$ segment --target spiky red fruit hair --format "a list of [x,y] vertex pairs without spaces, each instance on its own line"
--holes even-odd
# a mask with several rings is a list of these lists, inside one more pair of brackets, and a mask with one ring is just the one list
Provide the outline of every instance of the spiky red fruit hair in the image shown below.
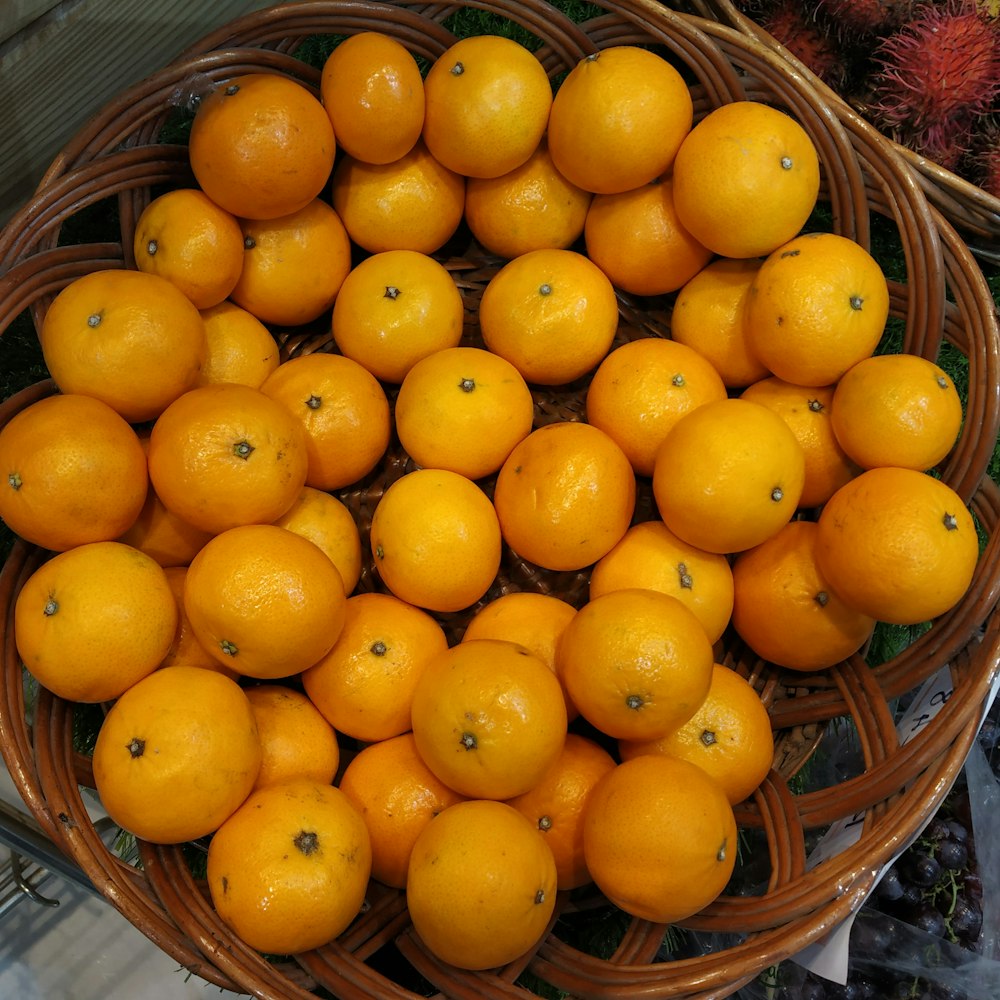
[[877,98],[870,110],[884,128],[900,133],[916,133],[943,126],[958,118],[971,118],[986,112],[1000,91],[1000,29],[997,22],[980,12],[975,3],[968,0],[955,0],[942,6],[923,3],[911,21],[882,41],[875,52],[876,72],[872,80]]
[[839,90],[845,82],[846,69],[843,57],[833,39],[826,35],[817,23],[806,14],[799,0],[780,0],[760,18],[760,26],[775,38],[794,56],[832,89]]
[[817,14],[829,22],[841,38],[854,40],[894,30],[901,26],[912,13],[916,0],[818,0],[816,7]]

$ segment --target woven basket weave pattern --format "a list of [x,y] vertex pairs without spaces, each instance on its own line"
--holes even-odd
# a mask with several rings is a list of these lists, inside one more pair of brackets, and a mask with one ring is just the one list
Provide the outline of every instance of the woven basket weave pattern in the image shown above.
[[[726,997],[767,967],[816,940],[861,904],[877,873],[935,811],[962,764],[975,734],[974,720],[998,669],[1000,569],[1000,490],[985,476],[1000,426],[1000,340],[992,298],[968,248],[936,208],[903,156],[856,116],[826,99],[777,52],[733,27],[638,0],[603,5],[606,12],[579,26],[539,0],[431,4],[320,0],[280,5],[226,25],[98,113],[50,166],[33,198],[0,235],[0,331],[27,310],[37,326],[53,296],[72,279],[97,268],[131,266],[132,232],[141,209],[164,187],[193,184],[184,146],[162,141],[194,93],[240,72],[264,70],[287,74],[317,90],[320,72],[293,55],[305,39],[379,29],[431,61],[455,40],[444,22],[464,5],[508,17],[540,39],[539,58],[554,79],[591,51],[617,44],[654,44],[689,75],[698,116],[723,103],[749,98],[772,103],[798,117],[816,143],[823,170],[822,200],[830,204],[835,230],[869,248],[876,215],[894,222],[905,254],[906,275],[891,282],[891,315],[903,325],[904,350],[934,358],[945,341],[969,357],[967,416],[960,439],[938,472],[972,506],[987,543],[971,588],[960,604],[895,658],[871,668],[860,655],[820,674],[792,676],[761,662],[730,636],[717,656],[753,682],[767,706],[786,761],[736,813],[753,856],[743,860],[744,881],[760,876],[752,894],[725,894],[685,926],[724,935],[715,954],[657,961],[665,928],[633,919],[610,960],[585,953],[559,937],[560,920],[581,919],[602,901],[593,890],[560,898],[552,930],[533,953],[499,972],[467,973],[442,965],[425,950],[410,928],[403,894],[372,883],[366,911],[337,942],[295,959],[267,960],[233,937],[215,915],[202,882],[191,874],[192,848],[140,844],[141,869],[119,860],[89,823],[81,785],[93,787],[87,759],[73,750],[73,706],[41,690],[29,709],[13,636],[12,610],[18,589],[45,554],[18,542],[0,574],[0,601],[4,609],[0,750],[25,800],[50,837],[77,861],[112,904],[176,961],[215,984],[265,998],[309,998],[329,992],[340,998],[409,998],[424,980],[451,998],[524,996],[514,982],[524,969],[577,997]],[[829,786],[793,793],[787,781],[814,748],[828,721],[848,716],[857,730],[862,762],[857,773]],[[895,704],[950,661],[956,692],[919,736],[900,747],[894,721]],[[478,302],[501,261],[454,240],[438,256],[450,268],[465,299],[468,342],[476,343]],[[492,595],[512,588],[553,592],[578,604],[586,590],[586,573],[557,574],[533,568],[508,552]],[[388,483],[413,466],[395,444],[376,473],[337,495],[352,509],[364,536],[375,505]],[[837,856],[810,869],[805,861],[811,836],[831,822],[866,810],[860,840]],[[669,335],[670,302],[622,296],[620,337]],[[535,393],[536,422],[582,418],[585,383]],[[278,332],[284,357],[331,348],[328,323]],[[107,242],[62,245],[74,218],[96,213],[110,220]],[[20,409],[55,389],[43,382],[0,405],[0,427]],[[391,941],[404,971],[386,969],[380,958]],[[654,513],[648,489],[641,488],[638,519]],[[380,586],[370,566],[364,570],[361,589]],[[456,636],[468,614],[444,622]]]

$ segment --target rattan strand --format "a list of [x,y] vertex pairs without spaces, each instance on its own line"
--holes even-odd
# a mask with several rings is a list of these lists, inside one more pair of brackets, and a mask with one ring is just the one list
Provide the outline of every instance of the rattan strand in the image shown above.
[[[904,157],[857,116],[833,102],[771,47],[718,19],[672,12],[649,0],[612,3],[593,21],[577,26],[538,0],[515,4],[485,0],[470,5],[509,17],[538,36],[541,63],[554,78],[587,53],[615,44],[655,44],[689,70],[698,116],[721,103],[747,98],[769,101],[794,113],[813,135],[823,166],[822,197],[830,203],[835,229],[869,247],[874,214],[894,219],[904,251],[906,274],[892,285],[892,315],[905,323],[904,349],[933,357],[944,339],[970,358],[968,416],[961,438],[939,473],[969,501],[989,541],[972,586],[961,604],[890,662],[871,668],[859,654],[833,670],[805,677],[774,669],[728,637],[717,657],[753,681],[769,710],[783,763],[736,812],[743,828],[759,840],[767,863],[763,886],[751,896],[724,896],[686,923],[693,928],[730,935],[733,943],[712,955],[656,962],[665,928],[633,919],[610,960],[585,955],[550,932],[533,953],[495,973],[466,973],[444,966],[425,950],[410,928],[403,894],[372,884],[368,909],[338,941],[298,959],[269,960],[244,947],[219,921],[182,848],[140,844],[141,870],[118,860],[91,826],[79,784],[92,785],[87,761],[72,749],[72,706],[41,691],[30,727],[12,631],[12,608],[19,586],[44,555],[18,542],[1,572],[3,683],[0,687],[0,750],[26,802],[49,834],[128,918],[177,962],[220,986],[266,998],[310,997],[319,985],[339,997],[402,1000],[418,995],[405,985],[419,974],[448,997],[524,997],[515,980],[524,969],[579,997],[726,997],[765,968],[816,940],[860,905],[878,870],[933,813],[960,767],[973,737],[971,725],[998,669],[1000,491],[985,477],[1000,421],[998,335],[994,305],[975,260]],[[0,332],[26,311],[38,326],[54,293],[81,273],[131,264],[131,237],[138,214],[160,186],[191,183],[183,147],[160,143],[159,136],[205,86],[237,73],[260,69],[288,74],[315,88],[319,72],[295,59],[296,46],[312,35],[342,35],[373,28],[391,34],[424,58],[433,59],[455,39],[444,22],[461,4],[318,2],[293,3],[248,15],[223,27],[101,110],[55,159],[32,199],[0,235]],[[864,769],[833,787],[793,794],[787,780],[815,751],[828,720],[847,716],[856,726]],[[957,692],[919,737],[900,747],[890,707],[950,660]],[[473,246],[451,244],[441,256],[465,298],[468,342],[476,342],[477,302],[500,263]],[[586,594],[587,574],[544,572],[507,551],[493,595],[517,588],[556,593],[579,604]],[[354,513],[364,536],[385,486],[414,466],[395,445],[374,475],[338,494]],[[866,808],[861,840],[837,857],[808,869],[807,834]],[[670,301],[622,297],[620,338],[669,335]],[[116,210],[118,231],[91,245],[60,246],[61,229],[70,219],[106,204]],[[537,423],[582,418],[584,382],[534,393]],[[284,357],[332,348],[328,329],[320,322],[302,330],[275,330]],[[569,916],[604,904],[593,890],[560,896],[557,913]],[[0,427],[20,408],[54,390],[48,382],[0,405]],[[377,959],[389,947],[410,966],[409,976],[394,980]],[[646,483],[636,517],[651,517],[655,509]],[[450,635],[459,635],[467,613],[442,617]],[[360,587],[381,586],[368,566]]]

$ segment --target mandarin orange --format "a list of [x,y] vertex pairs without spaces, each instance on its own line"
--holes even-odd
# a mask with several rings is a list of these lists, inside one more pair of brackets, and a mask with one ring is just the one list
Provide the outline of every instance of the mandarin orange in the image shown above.
[[111,707],[99,730],[93,756],[94,782],[104,808],[115,823],[141,839],[160,844],[178,844],[212,834],[247,799],[260,768],[261,751],[254,715],[244,692],[236,682],[221,673],[192,666],[179,665],[150,674],[125,691]]
[[448,469],[475,480],[497,472],[515,445],[530,433],[534,418],[534,399],[525,381],[514,365],[498,355],[480,348],[459,346],[440,350],[417,361],[404,377],[395,401],[394,414],[396,431],[401,445],[417,464],[423,467]]
[[336,641],[344,624],[346,599],[340,574],[328,556],[308,539],[273,524],[252,524],[229,529],[213,537],[190,563],[184,589],[184,606],[196,638],[221,663],[243,675],[263,679],[278,679],[300,673],[326,655]]
[[673,167],[674,204],[681,223],[695,239],[718,255],[734,258],[752,258],[768,254],[797,235],[808,219],[818,197],[820,181],[819,159],[816,148],[805,129],[791,116],[763,103],[747,100],[730,102],[712,110],[691,129],[677,151]]
[[555,422],[537,429],[515,446],[499,471],[494,489],[494,506],[505,541],[517,554],[541,567],[554,570],[576,570],[592,564],[605,555],[624,536],[635,510],[636,480],[627,456],[608,434],[592,425],[576,422]]
[[759,544],[791,519],[798,506],[804,484],[805,460],[802,448],[784,420],[764,405],[737,398],[707,403],[682,417],[666,436],[657,453],[653,476],[653,493],[662,520],[673,533],[690,544],[710,552],[733,553]]
[[243,219],[272,219],[299,211],[320,194],[330,177],[336,150],[336,141],[330,119],[318,98],[302,84],[276,72],[245,73],[214,86],[200,101],[190,130],[189,159],[198,185],[218,206]]
[[418,469],[394,481],[379,499],[371,519],[370,544],[375,570],[387,588],[403,601],[434,612],[454,612],[473,605],[487,593],[500,567],[502,538],[496,510],[483,490],[470,479],[448,470]]
[[703,909],[723,891],[734,869],[737,852],[737,828],[733,811],[720,784],[699,767],[683,759],[645,754],[622,763],[598,781],[588,797],[584,819],[584,855],[594,881],[609,900],[629,914],[658,923],[677,923]]
[[562,632],[556,651],[556,663],[571,698],[583,717],[600,731],[616,739],[657,739],[676,729],[693,715],[708,693],[713,662],[712,648],[698,619],[682,602],[664,592],[635,588],[612,591],[587,602]]
[[368,743],[391,738],[410,730],[413,693],[429,660],[447,649],[448,641],[442,626],[428,613],[389,594],[365,591],[347,599],[343,628],[331,649],[301,675],[303,688],[312,702],[335,729],[357,740]]
[[413,927],[422,942],[443,961],[463,969],[484,970],[504,965],[529,952],[547,930],[556,903],[557,873],[551,850],[529,820],[507,803],[484,800],[475,800],[455,804],[433,818],[416,839],[408,868],[406,903]]
[[402,889],[406,886],[409,861],[418,835],[435,816],[465,798],[440,781],[424,763],[417,751],[412,731],[365,746],[350,760],[339,782],[339,787],[357,807],[369,830],[372,849],[372,877],[389,886]]
[[572,68],[560,86],[553,101],[548,128],[548,143],[556,168],[577,187],[596,193],[614,193],[635,189],[669,172],[681,143],[692,127],[693,109],[692,97],[681,74],[666,59],[638,45],[617,45],[586,56]]
[[616,287],[635,295],[652,296],[674,292],[696,275],[713,258],[713,253],[692,236],[680,222],[674,204],[672,183],[668,177],[623,192],[595,195],[587,212],[584,235],[587,254],[604,272]]
[[366,825],[351,801],[337,787],[301,779],[256,790],[217,830],[208,846],[207,875],[209,894],[220,918],[250,947],[270,954],[291,954],[318,948],[341,935],[362,909],[371,869],[371,847]]
[[498,177],[524,164],[536,149],[547,127],[553,92],[544,67],[531,51],[507,36],[480,33],[459,39],[433,62],[424,80],[425,106],[423,137],[430,154],[447,168],[465,177]]
[[203,321],[196,307],[174,284],[157,275],[131,270],[108,269],[93,271],[69,283],[57,294],[45,314],[39,336],[43,360],[62,393],[94,396],[109,405],[131,424],[155,419],[178,396],[195,386],[208,351]]
[[381,164],[393,162],[408,153],[419,139],[423,127],[425,102],[423,81],[418,64],[408,49],[398,40],[378,31],[362,31],[347,37],[336,46],[324,62],[320,84],[321,98],[332,123],[338,145],[349,155],[363,162]]
[[146,502],[149,483],[144,449],[132,427],[109,405],[88,395],[58,394],[42,398],[15,414],[0,430],[0,516],[9,529],[31,543],[59,552],[83,543],[114,539],[134,525]]
[[308,466],[305,482],[307,486],[327,491],[343,488],[362,479],[375,468],[388,447],[391,431],[390,407],[384,390],[375,376],[358,362],[339,354],[316,352],[291,358],[280,365],[260,387],[261,392],[284,407],[302,425],[305,432]]
[[463,642],[436,654],[426,663],[414,690],[412,702],[412,729],[421,758],[440,780],[456,791],[472,798],[507,799],[530,790],[560,754],[566,737],[567,716],[561,687],[553,672],[536,655],[520,645],[505,640],[480,639]]
[[178,619],[177,606],[164,571],[152,558],[116,540],[80,544],[45,561],[31,573],[18,593],[13,607],[13,638],[23,665],[47,689],[66,700],[92,703],[112,700],[158,668],[173,643]]
[[917,470],[894,467],[879,467],[866,471],[849,481],[832,496],[819,515],[815,562],[833,589],[850,607],[877,620],[897,624],[918,624],[946,613],[960,601],[970,586],[979,557],[979,543],[975,523],[961,497],[945,482]]

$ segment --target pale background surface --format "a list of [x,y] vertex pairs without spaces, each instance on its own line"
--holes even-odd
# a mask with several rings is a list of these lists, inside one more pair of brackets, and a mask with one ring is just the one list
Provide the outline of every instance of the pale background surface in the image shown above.
[[243,14],[270,5],[266,0],[173,0],[157,3],[141,0],[1,0],[0,5],[0,227],[30,197],[45,170],[63,146],[91,116],[122,90],[164,67],[182,51],[215,28]]

